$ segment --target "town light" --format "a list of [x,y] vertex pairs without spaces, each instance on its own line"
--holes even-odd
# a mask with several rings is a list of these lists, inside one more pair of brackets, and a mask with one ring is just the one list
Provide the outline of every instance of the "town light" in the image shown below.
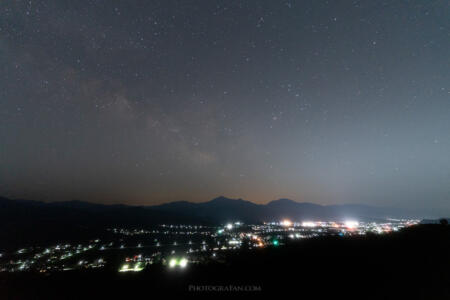
[[174,259],[171,259],[169,263],[169,267],[173,268],[174,267],[178,264],[177,263],[176,259],[172,258]]
[[302,221],[302,226],[305,227],[314,227],[317,225],[313,222],[307,221],[303,222]]
[[186,258],[182,258],[179,263],[179,265],[181,268],[185,268],[187,266],[188,260]]
[[288,227],[292,225],[292,222],[289,220],[286,219],[282,221],[281,224],[283,226]]
[[344,223],[347,228],[352,229],[357,228],[359,226],[359,222],[350,220],[346,221]]

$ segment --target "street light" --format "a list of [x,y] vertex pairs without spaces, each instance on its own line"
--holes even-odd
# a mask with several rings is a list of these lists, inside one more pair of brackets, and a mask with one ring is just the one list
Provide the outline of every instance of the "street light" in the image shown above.
[[179,265],[181,268],[185,268],[187,266],[188,260],[186,258],[182,258],[179,263]]
[[172,268],[176,266],[177,264],[177,263],[176,259],[172,258],[174,259],[171,259],[169,263],[169,267]]

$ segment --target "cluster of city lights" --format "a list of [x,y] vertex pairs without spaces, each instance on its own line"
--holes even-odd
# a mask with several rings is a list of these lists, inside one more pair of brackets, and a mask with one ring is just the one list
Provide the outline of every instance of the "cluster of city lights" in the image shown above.
[[40,272],[54,272],[96,268],[103,268],[107,263],[116,260],[109,258],[110,253],[123,253],[124,260],[121,265],[116,266],[119,272],[139,272],[152,265],[159,264],[167,265],[169,269],[177,268],[184,269],[188,264],[206,263],[211,260],[224,261],[225,253],[241,249],[253,249],[282,246],[290,241],[325,236],[349,236],[364,235],[368,233],[382,234],[400,230],[405,227],[417,224],[419,220],[388,220],[380,222],[363,222],[350,219],[339,222],[335,221],[309,221],[295,222],[288,219],[282,219],[282,221],[259,224],[243,224],[239,222],[227,223],[221,226],[161,225],[151,229],[134,229],[116,228],[108,230],[117,238],[105,241],[97,239],[84,244],[73,245],[65,243],[61,243],[51,247],[42,248],[36,247],[21,248],[14,251],[1,251],[0,260],[0,271],[9,272],[35,271]]

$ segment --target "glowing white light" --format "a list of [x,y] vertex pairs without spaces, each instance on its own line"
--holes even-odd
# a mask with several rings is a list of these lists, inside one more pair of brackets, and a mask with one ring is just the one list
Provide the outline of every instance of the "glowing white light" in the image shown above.
[[118,271],[121,272],[125,272],[129,270],[129,265],[127,264],[123,265],[122,268]]
[[185,268],[187,266],[188,260],[186,258],[182,258],[179,263],[179,265],[181,268]]
[[171,259],[169,263],[169,267],[173,268],[174,267],[175,267],[177,263],[176,259]]
[[234,226],[230,223],[226,225],[226,228],[229,230],[231,230],[233,227]]
[[346,221],[344,223],[347,228],[353,229],[358,227],[359,226],[359,222],[350,220]]
[[314,227],[317,225],[313,222],[307,221],[303,222],[302,221],[302,226],[305,227]]

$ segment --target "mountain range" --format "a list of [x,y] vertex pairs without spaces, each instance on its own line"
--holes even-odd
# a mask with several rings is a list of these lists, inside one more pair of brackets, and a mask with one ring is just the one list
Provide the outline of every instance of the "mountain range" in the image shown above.
[[359,204],[331,205],[321,205],[305,202],[298,202],[288,199],[281,199],[272,201],[266,204],[256,204],[252,202],[240,199],[231,199],[221,196],[207,202],[195,203],[184,201],[173,202],[155,206],[147,207],[153,211],[157,211],[185,216],[195,217],[199,219],[211,221],[217,223],[222,223],[230,221],[242,221],[248,223],[257,223],[290,219],[294,221],[317,220],[336,220],[355,219],[359,220],[378,219],[385,219],[391,217],[398,217],[403,216],[398,210]]
[[256,204],[252,202],[240,199],[230,199],[222,196],[206,202],[196,203],[181,201],[152,206],[108,205],[79,201],[51,202],[51,203],[29,200],[0,198],[0,241],[4,243],[17,243],[35,240],[59,238],[68,236],[81,238],[101,232],[108,227],[126,227],[143,228],[158,224],[220,224],[237,221],[248,223],[259,223],[289,219],[293,221],[318,220],[341,220],[348,219],[365,220],[384,219],[390,217],[404,217],[401,213],[396,210],[359,204],[335,205],[321,205],[284,199],[275,200],[265,204]]

